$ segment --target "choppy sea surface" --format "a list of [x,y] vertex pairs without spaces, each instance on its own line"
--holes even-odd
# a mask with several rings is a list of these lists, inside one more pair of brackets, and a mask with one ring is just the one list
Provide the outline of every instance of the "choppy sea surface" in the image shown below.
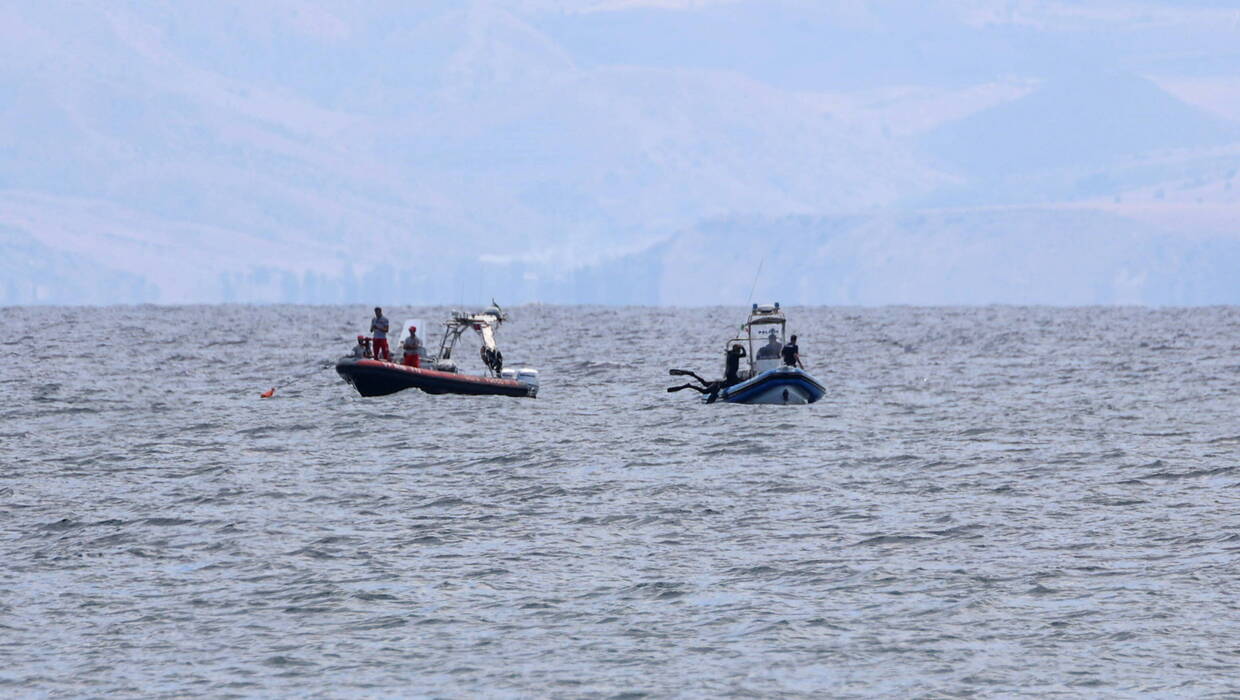
[[[722,343],[744,318],[744,309],[662,309],[532,306],[514,308],[499,337],[506,359],[541,369],[540,398],[432,396],[413,391],[364,400],[338,378],[332,365],[369,321],[367,307],[200,307],[0,308],[0,696],[888,697],[1234,695],[1240,691],[1240,316],[1238,308],[791,308],[806,365],[830,390],[823,402],[801,407],[702,405],[691,393],[666,394],[669,366],[720,375]],[[438,319],[447,309],[390,308],[391,319]]]

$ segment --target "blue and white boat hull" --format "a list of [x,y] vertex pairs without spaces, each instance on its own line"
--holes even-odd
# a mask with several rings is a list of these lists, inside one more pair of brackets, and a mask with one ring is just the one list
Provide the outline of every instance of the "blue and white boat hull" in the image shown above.
[[[825,388],[813,376],[801,369],[787,366],[765,371],[750,379],[720,390],[715,400],[721,402],[747,404],[798,405],[814,403],[825,395]],[[711,402],[708,395],[704,400]]]

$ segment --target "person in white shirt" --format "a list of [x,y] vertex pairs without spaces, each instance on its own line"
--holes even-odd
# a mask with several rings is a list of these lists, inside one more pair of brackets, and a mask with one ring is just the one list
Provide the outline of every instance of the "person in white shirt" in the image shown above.
[[387,333],[389,330],[389,320],[384,316],[380,307],[375,307],[374,312],[375,316],[372,320],[371,324],[372,340],[372,351],[375,359],[380,359],[391,362],[391,355],[387,340]]
[[416,367],[420,367],[420,357],[424,350],[422,343],[416,334],[416,326],[409,327],[410,334],[405,340],[403,344],[403,364],[409,366]]

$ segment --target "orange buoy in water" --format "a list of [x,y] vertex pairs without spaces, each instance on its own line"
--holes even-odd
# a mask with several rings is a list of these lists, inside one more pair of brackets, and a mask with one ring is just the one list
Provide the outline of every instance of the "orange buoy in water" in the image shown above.
[[260,398],[271,398],[274,394],[276,389],[273,387],[267,391],[260,394]]

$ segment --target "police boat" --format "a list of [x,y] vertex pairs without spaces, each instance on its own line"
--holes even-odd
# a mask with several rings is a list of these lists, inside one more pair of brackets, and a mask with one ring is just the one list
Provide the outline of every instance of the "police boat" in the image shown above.
[[[708,404],[718,402],[748,404],[796,405],[813,403],[825,396],[825,387],[802,367],[786,365],[782,353],[785,343],[786,319],[778,304],[753,304],[748,320],[741,326],[740,333],[725,344],[725,378],[717,381],[709,381],[688,370],[670,369],[669,375],[690,377],[698,382],[667,388],[668,393],[692,388],[702,394],[702,400]],[[741,367],[741,360],[745,360],[746,367]]]
[[[336,363],[336,372],[364,397],[381,396],[412,388],[431,394],[495,395],[533,398],[537,396],[539,383],[537,370],[526,368],[507,368],[495,340],[495,332],[508,316],[495,303],[481,313],[471,314],[454,311],[444,325],[444,332],[437,355],[430,356],[422,349],[415,360],[408,364],[381,360],[371,357],[343,357]],[[474,331],[481,340],[480,357],[486,373],[479,375],[463,373],[458,367],[454,355],[463,334],[470,330]],[[411,324],[406,323],[396,352],[400,351]]]

